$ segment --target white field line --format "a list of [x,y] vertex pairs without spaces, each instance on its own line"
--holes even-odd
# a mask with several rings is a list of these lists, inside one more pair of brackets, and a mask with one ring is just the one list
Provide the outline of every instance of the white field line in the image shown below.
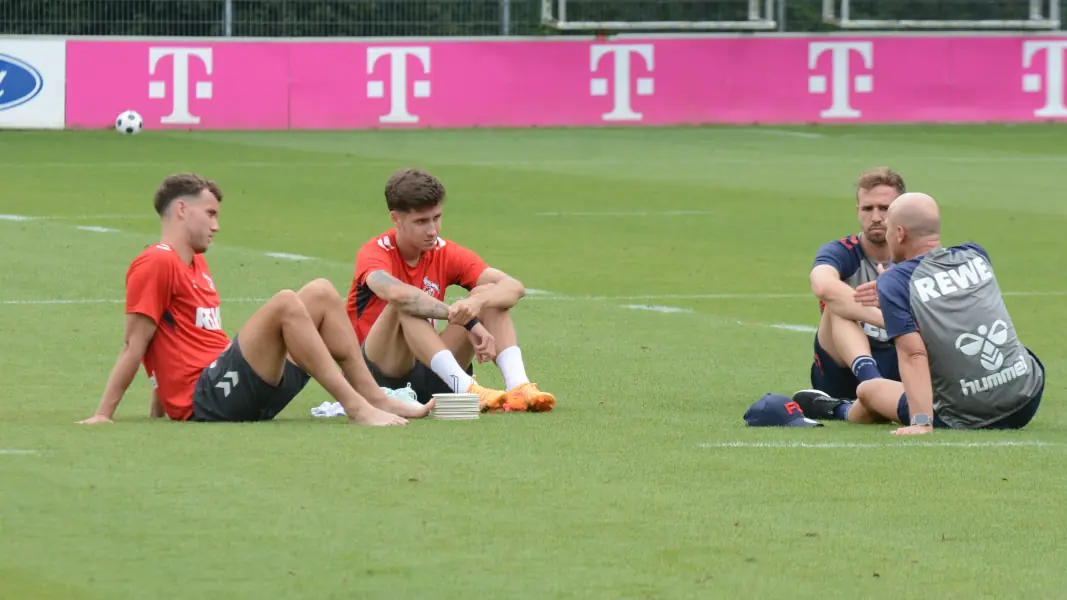
[[102,233],[117,233],[120,231],[116,229],[97,226],[75,226],[74,228],[79,230]]
[[312,257],[296,254],[280,252],[266,252],[264,256],[286,260],[302,261],[313,260],[319,260]]
[[39,450],[19,449],[0,449],[0,455],[33,455],[40,454]]
[[939,442],[902,441],[895,443],[805,442],[708,442],[696,444],[702,448],[851,448],[909,448],[920,447],[924,448],[939,447],[968,448],[997,447],[1038,447],[1063,446],[1059,443],[1039,441],[1035,441]]
[[817,327],[806,325],[800,325],[775,323],[774,324],[766,325],[767,327],[797,332],[814,333],[818,331]]
[[664,313],[693,313],[693,310],[686,308],[665,306],[649,305],[632,305],[622,305],[621,308],[624,308],[636,310],[641,310]]

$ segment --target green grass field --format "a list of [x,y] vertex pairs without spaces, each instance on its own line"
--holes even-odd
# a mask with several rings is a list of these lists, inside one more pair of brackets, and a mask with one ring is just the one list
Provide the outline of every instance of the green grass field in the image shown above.
[[[0,597],[16,599],[513,598],[1061,599],[1067,586],[1067,520],[1062,513],[1067,452],[1062,308],[1067,288],[1062,268],[1067,212],[1062,190],[1067,128],[1046,126],[733,128],[221,133],[7,132],[0,134],[0,259],[3,398],[0,409]],[[204,425],[148,420],[149,388],[142,370],[110,426],[82,427],[73,422],[92,415],[122,341],[124,275],[130,260],[159,235],[150,195],[166,173],[195,169],[223,185],[222,229],[207,257],[223,298],[223,326],[233,336],[262,298],[324,276],[346,295],[358,246],[390,225],[381,190],[392,169],[412,164],[430,168],[449,188],[443,236],[469,246],[534,290],[514,312],[530,376],[559,400],[548,414],[491,414],[472,422],[415,421],[407,427],[370,430],[309,416],[329,396],[314,383],[273,423]],[[818,303],[808,294],[807,275],[819,244],[857,231],[852,184],[862,170],[884,163],[904,173],[910,190],[930,193],[942,203],[945,243],[974,240],[988,248],[1020,337],[1041,357],[1049,373],[1044,406],[1023,432],[941,432],[919,439],[896,439],[888,426],[829,425],[821,429],[748,429],[741,419],[746,407],[767,391],[789,393],[808,386],[812,333],[774,325],[811,327],[817,323]],[[477,367],[482,383],[501,384],[495,367]],[[272,257],[266,253],[299,254],[307,261]]]

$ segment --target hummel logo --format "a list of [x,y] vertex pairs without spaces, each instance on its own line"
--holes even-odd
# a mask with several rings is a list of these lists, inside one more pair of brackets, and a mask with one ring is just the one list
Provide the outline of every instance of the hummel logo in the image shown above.
[[988,329],[984,324],[977,329],[978,335],[968,333],[960,334],[955,343],[955,347],[965,355],[970,356],[980,355],[980,361],[983,367],[990,371],[996,371],[1002,366],[1005,357],[998,347],[1007,341],[1008,333],[1007,324],[1001,320],[997,320]]
[[[224,374],[223,378],[224,380],[216,384],[215,387],[222,389],[225,397],[229,397],[232,387],[236,387],[239,382],[239,375],[234,371],[229,371]],[[224,381],[228,378],[231,382]]]

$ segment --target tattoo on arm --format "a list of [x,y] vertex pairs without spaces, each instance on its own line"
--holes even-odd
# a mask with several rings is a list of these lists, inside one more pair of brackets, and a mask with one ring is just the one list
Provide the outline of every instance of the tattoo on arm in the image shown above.
[[406,285],[384,270],[375,270],[369,274],[367,280],[368,284],[372,284],[376,287],[381,287],[386,288],[397,285]]
[[427,318],[443,319],[447,319],[449,315],[449,307],[444,303],[433,298],[421,290],[416,293],[412,294],[409,298],[398,306],[401,311],[412,316]]
[[[368,283],[373,283],[386,299],[392,298],[398,309],[406,314],[417,317],[425,318],[448,319],[448,305],[432,297],[423,291],[413,286],[406,284],[383,270],[379,270],[371,273],[368,277]],[[384,293],[384,290],[391,289],[395,290],[394,294]]]

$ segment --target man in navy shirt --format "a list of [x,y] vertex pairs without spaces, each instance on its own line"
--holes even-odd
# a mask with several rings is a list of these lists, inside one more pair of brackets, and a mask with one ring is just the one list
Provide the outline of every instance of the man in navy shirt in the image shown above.
[[842,418],[857,424],[890,420],[903,424],[894,434],[925,434],[937,427],[964,429],[1017,429],[1026,426],[1038,411],[1045,383],[1044,366],[1019,338],[1004,303],[987,251],[973,242],[943,249],[940,243],[940,217],[936,202],[927,194],[909,193],[896,198],[887,217],[887,239],[895,265],[877,279],[877,301],[883,313],[886,330],[898,353],[902,383],[880,378],[861,383],[855,404],[821,395],[800,393],[794,398],[810,418]]
[[812,388],[835,398],[856,399],[857,387],[861,382],[882,377],[899,380],[896,352],[887,337],[881,312],[876,306],[863,306],[854,299],[854,288],[875,280],[880,272],[891,264],[886,238],[885,217],[893,200],[906,191],[902,176],[884,166],[864,172],[857,183],[856,208],[862,231],[819,247],[809,278],[812,291],[819,300],[821,315],[814,343],[814,359],[809,372]]

